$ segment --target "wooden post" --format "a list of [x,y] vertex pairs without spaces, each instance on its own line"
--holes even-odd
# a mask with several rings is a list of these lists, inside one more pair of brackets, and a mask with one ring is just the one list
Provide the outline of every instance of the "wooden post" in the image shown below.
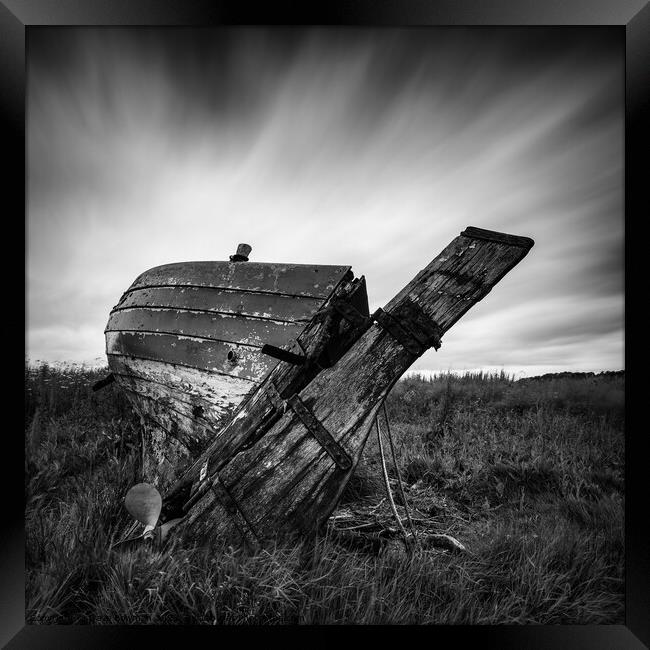
[[[469,227],[456,238],[376,315],[374,320],[334,366],[322,371],[298,393],[301,402],[351,460],[351,466],[346,469],[336,462],[297,413],[290,407],[277,408],[275,421],[261,425],[254,405],[265,399],[266,383],[235,418],[240,427],[247,427],[250,444],[208,471],[184,521],[176,528],[199,540],[219,535],[235,540],[264,542],[276,537],[310,533],[321,526],[334,508],[361,455],[378,408],[396,381],[427,348],[439,345],[439,337],[480,300],[526,255],[534,243],[531,239]],[[219,491],[210,488],[218,481]],[[238,511],[233,517],[233,503]]]

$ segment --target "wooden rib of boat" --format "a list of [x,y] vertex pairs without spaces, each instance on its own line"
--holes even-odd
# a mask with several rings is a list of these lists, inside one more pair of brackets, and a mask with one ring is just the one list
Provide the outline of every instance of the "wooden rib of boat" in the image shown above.
[[147,480],[162,487],[164,494],[161,522],[180,519],[179,529],[198,540],[223,535],[243,543],[264,544],[280,535],[310,534],[319,529],[331,513],[358,462],[379,407],[398,378],[430,347],[439,348],[442,335],[483,297],[527,254],[534,242],[528,238],[468,227],[383,308],[369,316],[364,278],[354,279],[349,267],[213,262],[169,265],[150,270],[136,280],[113,311],[106,331],[109,366],[143,418],[150,438],[146,451],[151,459],[145,466]]

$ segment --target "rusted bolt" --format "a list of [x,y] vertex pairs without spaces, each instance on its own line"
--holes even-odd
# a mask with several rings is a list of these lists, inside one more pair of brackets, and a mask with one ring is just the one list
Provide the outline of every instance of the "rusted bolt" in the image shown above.
[[233,365],[237,364],[238,359],[238,355],[237,354],[234,350],[230,350],[227,355],[227,358],[229,362]]

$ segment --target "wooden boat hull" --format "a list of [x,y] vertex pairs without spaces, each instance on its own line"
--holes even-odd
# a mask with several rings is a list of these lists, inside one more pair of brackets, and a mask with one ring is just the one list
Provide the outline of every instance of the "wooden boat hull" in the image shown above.
[[156,267],[139,276],[111,312],[105,332],[109,368],[141,417],[143,428],[143,478],[164,492],[206,447],[229,419],[242,401],[255,391],[279,361],[261,351],[265,344],[286,349],[297,348],[301,333],[334,292],[350,284],[353,277],[349,266],[338,266],[241,262],[190,262]]
[[[201,540],[219,536],[255,546],[282,537],[316,533],[333,510],[361,455],[378,410],[397,379],[430,347],[440,347],[440,337],[524,258],[533,245],[532,239],[468,227],[382,309],[369,316],[364,278],[353,279],[347,267],[332,267],[326,283],[305,283],[305,273],[291,272],[295,298],[318,299],[304,319],[287,320],[302,325],[299,333],[294,329],[283,348],[303,353],[298,363],[264,358],[260,337],[253,328],[239,330],[237,342],[203,338],[215,321],[201,320],[202,335],[137,328],[156,328],[161,321],[151,314],[111,315],[106,333],[109,362],[121,386],[126,389],[149,428],[149,480],[160,486],[164,496],[160,522],[180,520],[174,531]],[[205,269],[183,264],[182,279],[171,270],[153,270],[138,278],[113,312],[148,307],[135,303],[130,294],[144,289],[204,287],[213,275]],[[241,271],[215,269],[216,283],[231,282],[233,291],[260,293],[266,285],[285,295],[286,290],[275,272],[265,286],[259,279],[264,269]],[[172,291],[174,306],[161,308],[160,293],[148,309],[196,309],[199,299],[192,293],[195,307],[181,307],[182,297]],[[165,327],[172,329],[174,323],[197,326],[194,320],[165,313]],[[228,374],[228,350],[241,365]],[[249,381],[239,392],[228,382]],[[260,318],[244,311],[243,318]]]

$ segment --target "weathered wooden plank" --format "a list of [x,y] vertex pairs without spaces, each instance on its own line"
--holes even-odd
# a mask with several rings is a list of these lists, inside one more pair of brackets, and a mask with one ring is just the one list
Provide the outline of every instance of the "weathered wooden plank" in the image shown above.
[[[306,533],[323,523],[334,507],[363,450],[375,413],[392,386],[419,355],[406,348],[386,330],[375,324],[367,330],[335,365],[317,375],[300,393],[300,397],[353,460],[352,469],[340,470],[309,433],[296,415],[288,410],[250,447],[233,456],[219,471],[220,478],[259,537],[274,537],[278,534]],[[476,238],[460,235],[385,306],[384,310],[399,319],[418,311],[437,325],[443,333],[489,292],[496,283],[526,255],[529,247],[509,243],[504,239]],[[190,511],[188,534],[199,536],[222,534],[236,536],[237,530],[219,504],[211,502],[206,510],[200,500]],[[247,419],[247,411],[241,410],[237,417]],[[201,516],[191,516],[195,508],[201,512]]]
[[217,429],[222,418],[222,409],[216,408],[209,401],[169,387],[159,383],[146,380],[140,377],[129,374],[113,374],[121,388],[140,394],[154,401],[160,408],[177,412],[181,414],[186,418],[194,419],[206,426]]
[[239,343],[260,348],[265,344],[281,346],[296,338],[304,327],[305,323],[293,323],[240,316],[187,311],[163,308],[131,308],[113,312],[110,317],[105,331],[135,331],[176,334],[234,343]]
[[[179,467],[184,467],[190,462],[191,454],[187,447],[170,435],[145,414],[143,418],[143,476],[145,481],[155,486],[162,492],[174,479],[177,474]],[[135,399],[134,406],[138,413],[144,412],[144,408]]]
[[202,422],[195,418],[188,417],[176,410],[169,404],[164,405],[151,397],[125,384],[123,388],[129,395],[130,401],[134,404],[139,415],[152,422],[158,427],[169,437],[173,439],[185,447],[189,453],[188,457],[195,457],[205,446],[204,439],[213,437],[213,431]]
[[225,288],[253,291],[263,291],[298,296],[308,296],[325,299],[343,279],[350,270],[349,266],[262,263],[252,262],[225,262],[199,261],[168,264],[153,268],[140,275],[131,286],[131,289],[156,286],[191,286]]
[[243,345],[165,334],[122,332],[109,332],[106,335],[107,354],[118,354],[171,363],[248,379],[258,382],[262,381],[278,361],[261,353],[260,349]]
[[323,303],[323,299],[300,296],[291,296],[268,293],[256,293],[212,288],[190,287],[152,287],[154,288],[136,289],[125,293],[117,307],[121,309],[135,307],[169,308],[202,310],[213,312],[288,321],[305,321],[311,318]]
[[534,243],[532,239],[525,237],[487,230],[478,227],[468,226],[461,234],[461,236],[476,239],[483,239],[489,241],[494,241],[524,248],[524,249],[528,250],[532,247]]
[[134,407],[145,423],[144,452],[145,461],[142,473],[146,481],[155,485],[161,491],[165,491],[202,451],[217,436],[217,431],[201,419],[189,416],[175,408],[179,403],[162,403],[153,397],[133,388],[133,384],[124,384],[123,388]]
[[210,404],[213,415],[221,421],[229,417],[242,400],[257,389],[258,384],[252,380],[214,373],[168,363],[111,354],[108,358],[109,369],[118,376],[126,375],[166,387],[176,395],[184,395],[193,403],[201,404],[205,401]]

